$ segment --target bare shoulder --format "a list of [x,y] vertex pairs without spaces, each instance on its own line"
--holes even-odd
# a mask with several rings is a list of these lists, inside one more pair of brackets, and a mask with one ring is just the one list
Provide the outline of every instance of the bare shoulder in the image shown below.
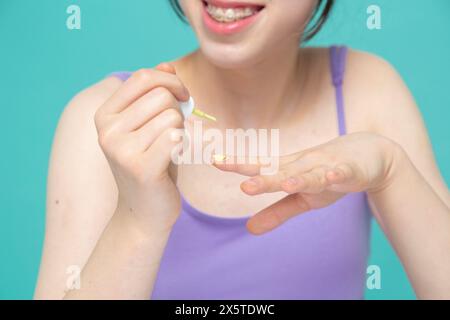
[[121,86],[122,82],[118,78],[112,77],[108,77],[79,92],[73,98],[65,108],[62,116],[64,117],[68,112],[71,115],[78,115],[95,114],[95,111]]
[[66,287],[67,273],[71,266],[82,268],[101,233],[114,211],[117,194],[114,179],[108,164],[98,144],[97,134],[94,121],[95,111],[121,86],[121,81],[113,78],[107,78],[82,91],[73,98],[63,110],[54,136],[48,172],[45,239],[38,282],[36,287],[35,298],[40,299],[59,299],[63,297]]
[[112,77],[104,79],[81,91],[72,98],[62,111],[59,120],[54,137],[53,150],[53,154],[59,150],[59,148],[67,149],[69,144],[80,143],[82,139],[92,139],[93,134],[96,134],[94,120],[95,113],[101,105],[105,103],[108,98],[121,86],[121,80]]
[[[86,181],[94,167],[97,171],[95,173],[97,177],[96,181],[91,181],[90,185],[97,185],[105,181],[109,176],[107,164],[98,143],[97,134],[94,118],[96,112],[121,85],[121,80],[109,77],[85,89],[73,97],[61,114],[54,137],[50,161],[48,179],[49,196],[59,197],[58,202],[60,208],[64,203],[64,198],[71,202],[76,201],[76,197],[86,190]],[[49,203],[49,209],[53,208],[52,203]]]
[[[345,114],[347,122],[347,132],[370,131],[381,132],[401,118],[409,117],[420,118],[419,111],[411,94],[402,78],[392,65],[384,59],[371,53],[349,49],[346,64],[344,79],[344,86]],[[335,101],[334,90],[332,86],[330,64],[330,49],[326,47],[309,47],[303,49],[310,70],[308,79],[314,83],[313,88],[321,87],[320,93],[329,97],[329,101]]]
[[373,131],[379,133],[387,133],[394,128],[401,129],[398,125],[399,119],[409,119],[413,118],[420,123],[421,117],[419,111],[412,95],[404,81],[395,68],[386,60],[376,55],[362,51],[350,50],[347,60],[346,73],[344,83],[344,91],[346,103],[346,114],[348,118],[349,131]]
[[425,123],[419,108],[414,99],[413,95],[399,73],[389,62],[375,55],[354,50],[350,50],[347,62],[347,71],[344,83],[346,106],[346,115],[349,132],[366,131],[378,134],[395,142],[404,150],[416,167],[440,196],[448,203],[448,190],[436,162],[432,146]]
[[76,170],[86,169],[93,164],[92,161],[98,161],[102,160],[102,154],[97,141],[97,134],[95,126],[94,117],[96,112],[113,94],[123,83],[118,79],[111,77],[104,79],[80,92],[72,98],[70,102],[63,108],[54,137],[50,162],[49,177],[58,180],[67,176],[73,171],[64,170],[58,174],[53,174],[59,169],[59,165],[63,164],[66,169],[71,166]]

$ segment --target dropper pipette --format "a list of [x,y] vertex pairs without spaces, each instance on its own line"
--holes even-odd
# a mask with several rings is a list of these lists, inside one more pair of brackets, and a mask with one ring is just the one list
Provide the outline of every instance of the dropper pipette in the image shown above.
[[195,102],[194,100],[191,96],[187,102],[180,102],[180,108],[182,112],[185,119],[189,117],[192,113],[193,114],[201,118],[212,121],[217,122],[217,120],[214,116],[210,115],[195,107]]

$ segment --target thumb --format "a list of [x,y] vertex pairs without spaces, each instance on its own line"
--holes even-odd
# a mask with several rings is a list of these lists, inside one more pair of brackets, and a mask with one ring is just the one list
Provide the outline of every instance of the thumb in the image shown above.
[[175,68],[172,64],[164,62],[156,66],[155,69],[164,72],[171,73],[175,75],[176,75],[176,70]]

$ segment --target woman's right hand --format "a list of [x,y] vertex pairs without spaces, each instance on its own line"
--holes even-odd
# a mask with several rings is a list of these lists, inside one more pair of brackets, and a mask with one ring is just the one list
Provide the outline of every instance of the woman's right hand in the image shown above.
[[146,233],[170,230],[178,217],[180,210],[180,196],[176,186],[174,175],[168,172],[174,172],[171,156],[173,149],[179,142],[174,138],[183,126],[184,120],[178,106],[179,101],[187,101],[190,95],[187,89],[179,79],[172,65],[164,63],[153,69],[144,69],[136,72],[99,108],[95,115],[95,123],[97,130],[99,143],[108,161],[117,184],[119,194],[117,208],[119,212],[131,215],[139,228]]

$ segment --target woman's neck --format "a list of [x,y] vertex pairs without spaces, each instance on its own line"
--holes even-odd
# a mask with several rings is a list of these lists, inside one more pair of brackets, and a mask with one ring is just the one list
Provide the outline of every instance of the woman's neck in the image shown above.
[[198,51],[189,56],[188,61],[187,83],[200,108],[216,116],[219,120],[219,127],[234,128],[269,128],[290,118],[300,95],[305,73],[298,71],[305,66],[303,56],[297,45],[289,50],[284,49],[274,53],[269,58],[244,69],[222,69],[212,64]]

